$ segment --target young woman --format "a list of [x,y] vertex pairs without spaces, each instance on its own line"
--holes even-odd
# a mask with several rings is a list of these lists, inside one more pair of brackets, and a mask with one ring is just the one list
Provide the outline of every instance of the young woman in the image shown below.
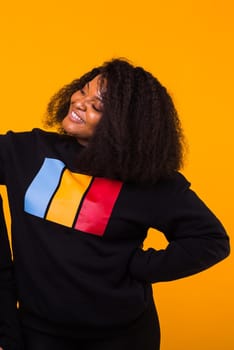
[[[47,126],[58,126],[58,133],[35,129],[30,132],[16,133],[10,132],[0,137],[0,181],[7,186],[12,220],[12,240],[14,263],[12,267],[4,220],[1,214],[0,299],[0,344],[4,350],[16,349],[99,350],[158,350],[160,345],[160,330],[152,294],[152,283],[175,280],[201,271],[224,259],[229,253],[229,241],[222,224],[190,188],[190,183],[178,172],[182,165],[183,139],[180,123],[172,100],[167,91],[154,76],[140,67],[135,67],[125,60],[115,59],[102,65],[62,88],[50,101],[47,110]],[[165,250],[143,249],[143,243],[150,226],[163,232],[169,242]],[[20,305],[16,311],[16,299]]]

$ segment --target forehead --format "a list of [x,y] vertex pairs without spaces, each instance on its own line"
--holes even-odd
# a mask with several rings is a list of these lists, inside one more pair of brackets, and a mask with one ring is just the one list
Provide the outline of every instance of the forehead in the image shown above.
[[98,74],[100,75],[95,76],[92,80],[88,81],[83,87],[76,91],[75,91],[71,97],[73,97],[78,96],[76,95],[80,93],[80,90],[84,89],[86,93],[87,97],[94,99],[98,99],[98,100],[102,101],[103,95],[106,89],[107,84],[106,83],[106,79],[102,77],[102,75]]
[[85,87],[87,87],[88,91],[91,93],[98,95],[99,97],[103,96],[104,92],[106,91],[107,83],[106,79],[100,74],[98,75],[88,82],[86,83]]
[[100,75],[97,75],[97,76],[88,82],[87,81],[86,86],[90,89],[100,89],[101,85],[101,80],[102,80]]

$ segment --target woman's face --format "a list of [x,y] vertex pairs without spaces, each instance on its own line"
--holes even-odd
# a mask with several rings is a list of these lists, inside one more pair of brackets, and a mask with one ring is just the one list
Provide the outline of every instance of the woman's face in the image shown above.
[[82,89],[75,92],[71,97],[70,103],[70,107],[68,113],[62,122],[62,126],[65,131],[70,135],[76,137],[79,143],[85,146],[87,145],[94,132],[96,127],[100,120],[102,116],[103,105],[102,100],[100,82],[100,75],[97,75],[94,79],[88,82]]

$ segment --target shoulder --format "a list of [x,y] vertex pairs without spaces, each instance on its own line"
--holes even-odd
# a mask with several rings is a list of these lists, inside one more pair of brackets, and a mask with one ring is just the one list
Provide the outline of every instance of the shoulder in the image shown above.
[[155,196],[164,198],[164,199],[176,197],[181,193],[185,192],[186,190],[190,188],[191,183],[187,180],[185,176],[179,172],[174,172],[170,177],[164,178],[159,180],[155,185],[147,186],[148,192],[149,192]]
[[175,172],[173,175],[167,178],[160,179],[156,184],[146,184],[142,185],[132,184],[128,183],[123,185],[123,191],[120,192],[124,196],[126,203],[132,202],[134,206],[141,205],[143,211],[155,212],[156,208],[159,212],[164,211],[168,208],[175,205],[179,198],[183,198],[185,192],[187,192],[190,187],[190,183],[180,172]]
[[149,198],[159,198],[161,197],[165,199],[168,197],[172,198],[172,197],[177,195],[185,191],[189,188],[191,184],[186,178],[186,177],[179,172],[175,172],[169,177],[158,180],[156,184],[141,184],[125,183],[124,187],[128,193],[134,194],[137,196],[145,196]]
[[18,157],[22,158],[22,156],[27,158],[36,157],[36,155],[42,155],[53,156],[57,153],[57,156],[80,150],[79,149],[79,145],[75,138],[70,136],[58,134],[59,133],[45,131],[41,129],[36,128],[30,131],[20,132],[9,131],[4,135],[0,135],[0,158],[9,160],[12,157]]
[[18,132],[10,130],[4,135],[1,135],[1,137],[5,138],[14,139],[29,140],[35,138],[44,138],[57,137],[60,135],[54,132],[48,132],[43,130],[39,128],[35,128],[29,131],[24,131]]
[[160,189],[160,187],[168,190],[177,192],[178,191],[183,191],[190,187],[191,184],[183,174],[179,172],[174,172],[170,177],[160,180],[159,181],[157,185]]
[[0,136],[0,142],[9,143],[15,143],[26,144],[29,146],[31,144],[47,142],[52,144],[66,141],[67,142],[75,142],[75,139],[69,136],[57,133],[58,132],[49,132],[39,128],[35,128],[30,131],[17,132],[9,130],[6,134]]

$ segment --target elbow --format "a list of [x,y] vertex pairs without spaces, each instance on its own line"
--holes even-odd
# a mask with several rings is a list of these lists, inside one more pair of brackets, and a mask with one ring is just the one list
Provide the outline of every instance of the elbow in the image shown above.
[[226,236],[218,239],[209,240],[205,239],[200,247],[200,266],[201,270],[208,268],[220,262],[229,256],[230,252],[230,245],[229,238],[230,237]]
[[222,242],[222,245],[220,251],[221,255],[220,253],[221,259],[219,260],[222,260],[229,256],[231,251],[230,246],[230,241],[228,237]]
[[230,252],[230,242],[228,237],[226,235],[226,237],[220,240],[216,241],[216,243],[211,249],[211,251],[209,248],[210,257],[213,256],[213,258],[214,264],[215,264],[223,260],[229,256]]

